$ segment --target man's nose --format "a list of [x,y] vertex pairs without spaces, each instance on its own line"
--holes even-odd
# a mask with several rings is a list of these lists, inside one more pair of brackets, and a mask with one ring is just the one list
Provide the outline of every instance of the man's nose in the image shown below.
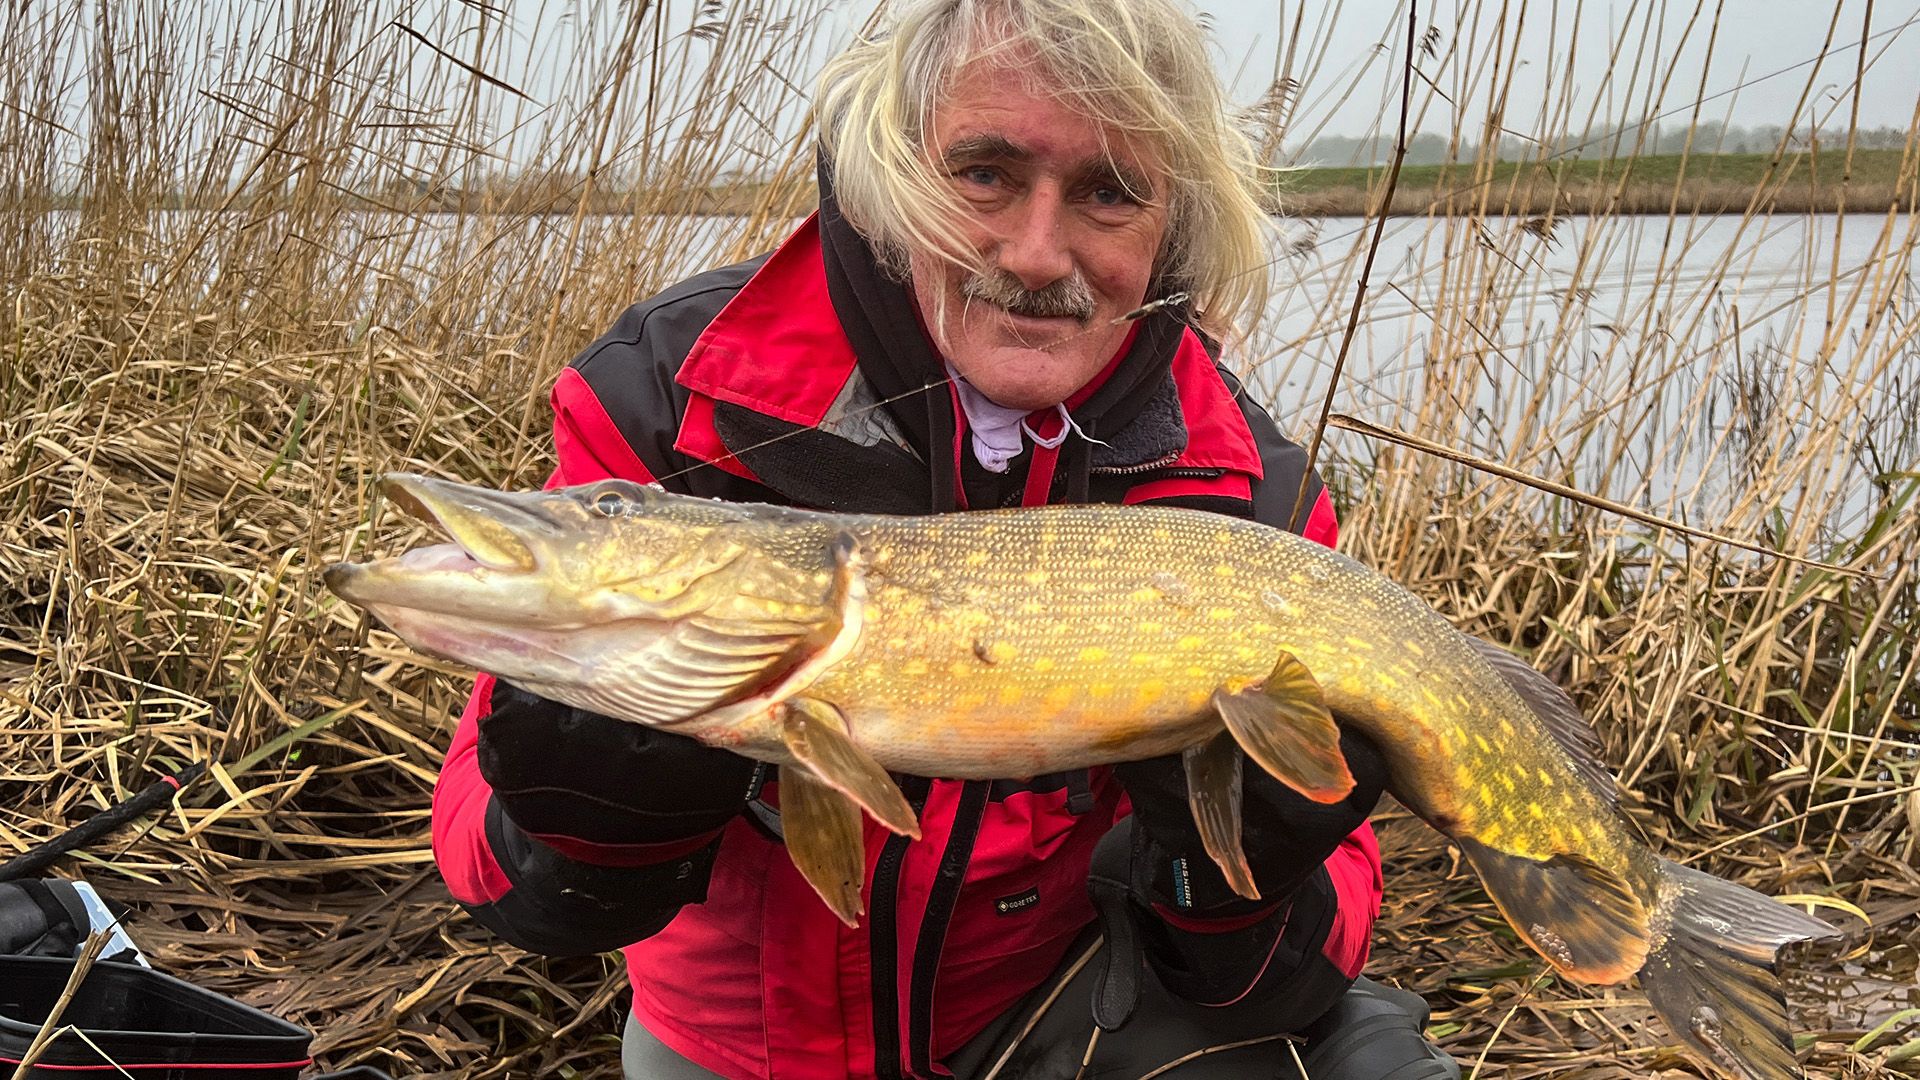
[[1037,290],[1069,276],[1074,268],[1067,240],[1066,206],[1063,192],[1056,183],[1044,182],[1035,185],[1007,218],[1010,229],[1001,239],[996,257],[1000,268],[1016,276],[1028,289]]

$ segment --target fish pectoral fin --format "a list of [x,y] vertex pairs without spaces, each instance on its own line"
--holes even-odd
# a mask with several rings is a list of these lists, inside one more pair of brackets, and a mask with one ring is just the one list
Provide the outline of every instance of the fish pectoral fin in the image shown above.
[[866,863],[861,814],[856,803],[803,767],[782,766],[779,791],[782,831],[791,861],[827,905],[849,927],[857,926],[864,909],[862,897]]
[[817,699],[801,697],[788,700],[781,731],[787,750],[820,781],[853,800],[890,831],[917,840],[922,834],[913,810],[887,771],[849,736],[845,718],[835,706]]
[[1252,900],[1261,899],[1241,842],[1242,804],[1242,754],[1230,733],[1222,732],[1211,739],[1186,749],[1183,754],[1189,802],[1205,850],[1220,868],[1230,887],[1239,895]]
[[1290,653],[1283,652],[1266,682],[1237,691],[1216,690],[1211,701],[1237,744],[1263,769],[1310,800],[1328,805],[1343,800],[1356,784],[1340,748],[1340,733],[1317,682],[1305,666]]
[[1642,968],[1651,945],[1651,912],[1629,883],[1614,872],[1582,856],[1563,852],[1543,861],[1494,849],[1469,837],[1455,837],[1498,908],[1515,930],[1562,974],[1585,983],[1607,985],[1623,982]]

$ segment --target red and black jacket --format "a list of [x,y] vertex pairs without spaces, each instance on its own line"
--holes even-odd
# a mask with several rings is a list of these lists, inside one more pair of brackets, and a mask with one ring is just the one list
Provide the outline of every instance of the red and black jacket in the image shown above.
[[[1128,809],[1107,768],[1010,782],[901,780],[922,821],[923,839],[911,843],[867,821],[868,915],[858,928],[843,927],[794,870],[778,838],[777,783],[751,765],[726,776],[745,812],[687,822],[680,836],[625,842],[611,795],[596,803],[591,788],[687,779],[645,777],[624,756],[644,729],[591,736],[567,708],[520,693],[516,710],[551,709],[542,730],[581,732],[522,749],[521,765],[546,770],[552,788],[516,783],[511,816],[484,776],[481,727],[496,699],[492,677],[481,675],[454,737],[434,796],[434,853],[454,896],[481,922],[520,946],[554,955],[625,949],[639,1021],[692,1062],[729,1077],[840,1078],[940,1075],[937,1063],[1049,974],[1093,915],[1085,886],[1093,846]],[[1057,458],[1035,463],[1032,446],[999,478],[964,454],[964,424],[902,286],[887,279],[829,203],[771,256],[702,274],[634,307],[562,373],[552,393],[558,486],[620,476],[712,498],[899,514],[1037,501],[1169,502],[1287,525],[1306,460],[1210,354],[1206,343],[1170,314],[1143,318],[1101,379],[1068,406],[1089,439],[1069,438]],[[1363,967],[1381,888],[1378,848],[1363,824],[1294,897],[1290,932],[1339,988]],[[1314,479],[1303,534],[1331,546],[1336,528],[1330,503]]]

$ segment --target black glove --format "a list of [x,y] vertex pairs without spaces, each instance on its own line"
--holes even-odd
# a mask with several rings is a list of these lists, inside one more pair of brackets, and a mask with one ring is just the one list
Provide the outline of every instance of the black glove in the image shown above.
[[504,813],[524,832],[536,835],[562,835],[603,844],[658,844],[692,839],[722,828],[745,807],[757,763],[730,752],[705,746],[690,738],[615,719],[547,699],[503,681],[495,681],[491,712],[479,720],[478,766]]
[[1146,905],[1163,904],[1193,918],[1235,918],[1282,904],[1319,868],[1345,838],[1367,819],[1385,788],[1387,773],[1384,759],[1371,740],[1343,726],[1340,745],[1356,784],[1346,799],[1334,804],[1318,804],[1291,790],[1250,760],[1243,763],[1242,844],[1262,899],[1250,902],[1234,893],[1204,848],[1190,809],[1182,758],[1172,755],[1113,766],[1115,776],[1130,797],[1136,819],[1134,870],[1136,899]]

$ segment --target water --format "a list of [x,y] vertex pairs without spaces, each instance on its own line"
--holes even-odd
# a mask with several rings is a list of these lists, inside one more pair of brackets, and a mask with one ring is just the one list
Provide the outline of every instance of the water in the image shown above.
[[[1908,216],[1827,214],[1755,218],[1569,217],[1549,227],[1519,219],[1392,219],[1383,238],[1333,409],[1708,528],[1732,524],[1750,531],[1770,513],[1812,514],[1836,534],[1854,533],[1883,496],[1873,476],[1920,466],[1920,293],[1914,279],[1915,222]],[[323,251],[322,281],[356,283],[326,301],[330,319],[407,332],[412,313],[432,308],[435,331],[482,347],[542,325],[550,298],[587,279],[625,271],[636,297],[725,259],[741,224],[730,217],[589,217],[576,232],[573,218],[352,213],[338,216],[324,235],[288,240]],[[1273,295],[1260,330],[1227,357],[1253,393],[1297,439],[1309,435],[1333,373],[1372,225],[1356,219],[1282,221],[1273,246]],[[232,240],[263,222],[240,213],[170,212],[151,216],[159,251],[190,242],[201,251],[246,250]],[[1335,431],[1328,438],[1331,459],[1366,460],[1376,449],[1358,435]],[[197,267],[203,281],[273,273],[255,260]],[[575,328],[592,334],[617,314],[612,308]],[[71,234],[78,218],[58,214],[54,231]]]

